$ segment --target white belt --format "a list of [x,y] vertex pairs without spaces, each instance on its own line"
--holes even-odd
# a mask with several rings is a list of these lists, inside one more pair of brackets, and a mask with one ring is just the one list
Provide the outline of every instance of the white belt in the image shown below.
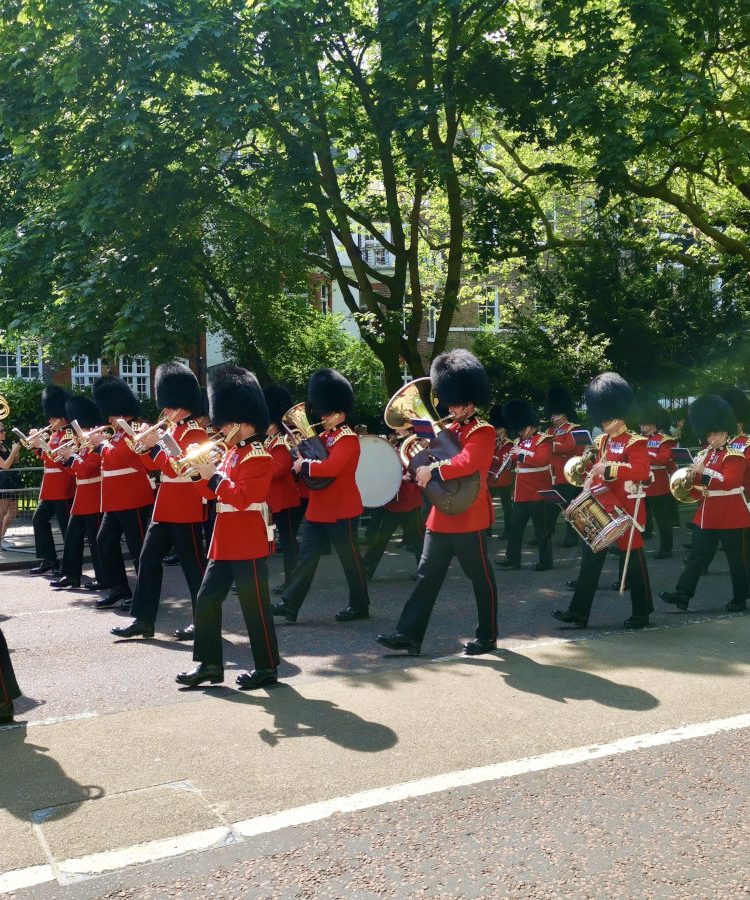
[[744,487],[738,487],[733,489],[717,490],[704,490],[704,496],[708,497],[723,496],[728,496],[742,494],[744,491]]
[[100,483],[102,479],[100,475],[98,477],[82,479],[76,479],[76,486],[91,484],[96,483]]
[[245,508],[241,509],[241,510],[231,505],[220,502],[217,502],[216,507],[216,513],[232,513],[250,511],[257,511],[265,513],[267,507],[267,503],[254,503]]
[[135,474],[139,471],[134,468],[121,468],[123,469],[110,470],[102,469],[102,477],[109,477],[120,476],[130,474]]
[[44,475],[52,473],[61,473],[66,470],[64,470],[60,468],[52,467],[45,467],[44,470]]
[[651,468],[652,471],[662,470],[666,470],[667,466],[656,466],[652,465]]
[[190,477],[185,475],[172,477],[162,473],[161,476],[161,483],[194,483]]
[[546,466],[536,467],[518,467],[516,470],[517,473],[524,474],[540,472],[546,471],[550,471],[550,466]]

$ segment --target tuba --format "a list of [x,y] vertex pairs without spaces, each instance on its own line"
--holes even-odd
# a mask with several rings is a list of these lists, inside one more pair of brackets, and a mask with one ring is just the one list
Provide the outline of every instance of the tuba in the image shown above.
[[[328,452],[320,436],[314,428],[321,423],[310,423],[305,401],[292,406],[282,417],[281,423],[289,440],[292,457],[323,461],[328,457]],[[333,478],[319,478],[301,474],[302,481],[312,490],[319,490],[328,486],[333,482]]]
[[714,448],[708,447],[697,455],[693,463],[689,466],[685,466],[678,468],[670,477],[669,488],[672,495],[679,503],[692,504],[697,503],[699,499],[692,497],[691,492],[695,484],[695,466],[707,456]]
[[[413,475],[417,468],[437,461],[451,459],[462,450],[459,441],[452,432],[442,427],[442,423],[452,420],[452,416],[439,417],[430,390],[430,377],[422,377],[409,382],[397,391],[389,401],[384,412],[384,419],[387,426],[393,429],[409,428],[414,420],[428,420],[435,431],[435,436],[428,439],[415,434],[408,437],[401,444],[399,454],[406,469]],[[425,496],[440,511],[451,516],[464,512],[474,501],[478,495],[480,487],[480,474],[476,472],[462,478],[454,479],[446,482],[431,480],[424,489]]]

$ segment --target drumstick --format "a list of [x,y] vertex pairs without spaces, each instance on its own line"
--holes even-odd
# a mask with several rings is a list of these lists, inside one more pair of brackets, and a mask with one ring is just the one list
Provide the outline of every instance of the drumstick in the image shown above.
[[633,524],[631,527],[627,549],[624,563],[623,570],[619,591],[620,594],[624,594],[628,567],[633,543],[640,503],[643,495],[643,490],[642,485],[639,485],[639,493],[636,498],[633,516]]

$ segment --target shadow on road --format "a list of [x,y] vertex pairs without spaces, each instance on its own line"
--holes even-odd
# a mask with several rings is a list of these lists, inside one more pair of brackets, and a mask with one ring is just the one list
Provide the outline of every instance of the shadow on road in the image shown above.
[[659,705],[657,698],[642,689],[618,683],[594,674],[569,667],[541,664],[521,654],[504,649],[499,656],[491,658],[461,660],[460,663],[495,669],[509,687],[522,692],[536,694],[561,703],[572,701],[593,701],[604,706],[626,710],[643,711],[652,709]]

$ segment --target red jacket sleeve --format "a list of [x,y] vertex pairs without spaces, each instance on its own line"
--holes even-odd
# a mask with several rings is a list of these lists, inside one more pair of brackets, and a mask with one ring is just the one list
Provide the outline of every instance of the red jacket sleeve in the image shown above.
[[672,462],[672,450],[676,445],[676,440],[669,438],[663,440],[657,450],[654,462],[655,464],[669,467]]
[[553,437],[552,442],[552,454],[567,457],[578,454],[578,446],[576,443],[571,430],[561,435]]
[[292,459],[290,451],[283,445],[279,444],[270,449],[273,465],[273,479],[284,478],[291,469],[292,465]]
[[650,458],[648,454],[646,439],[634,441],[627,447],[629,467],[631,468],[620,473],[620,477],[626,480],[631,480],[635,482],[647,482],[650,477]]
[[467,476],[476,472],[488,471],[490,466],[495,448],[496,440],[493,428],[488,427],[481,427],[469,435],[461,452],[448,461],[440,465],[438,469],[440,477],[444,480],[450,480]]
[[261,503],[266,500],[273,470],[273,464],[270,456],[248,456],[232,468],[231,477],[224,476],[217,486],[215,492],[216,498],[220,501],[231,505],[239,509],[244,509],[254,503]]
[[330,449],[328,458],[322,461],[317,461],[305,464],[311,477],[336,477],[349,467],[356,467],[360,452],[359,437],[355,434],[343,436],[336,441]]
[[727,490],[731,490],[743,486],[746,469],[747,464],[744,455],[736,455],[732,454],[725,457],[722,463],[721,470],[723,480],[719,482],[715,481],[710,485],[712,489]]
[[101,455],[91,452],[86,452],[81,456],[76,456],[72,457],[71,469],[77,478],[95,477],[99,473],[101,466]]

